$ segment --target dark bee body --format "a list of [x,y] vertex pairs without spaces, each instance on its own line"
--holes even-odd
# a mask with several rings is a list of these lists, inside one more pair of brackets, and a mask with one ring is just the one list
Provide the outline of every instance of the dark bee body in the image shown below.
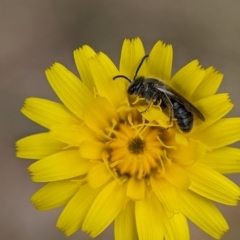
[[186,110],[183,104],[175,100],[171,99],[172,105],[173,103],[173,108],[174,116],[177,120],[177,123],[179,127],[182,131],[187,133],[187,132],[191,131],[191,130],[193,126],[193,119],[194,121],[193,115],[192,113]]
[[186,133],[192,130],[194,118],[193,115],[194,112],[202,121],[205,121],[204,117],[199,110],[195,107],[183,97],[168,86],[162,81],[152,78],[136,77],[139,70],[144,60],[148,56],[145,56],[138,67],[134,77],[133,82],[125,76],[121,75],[116,76],[112,79],[122,77],[129,81],[132,84],[129,86],[127,91],[129,95],[135,95],[145,99],[147,103],[152,103],[155,105],[160,105],[161,109],[169,108],[169,118],[171,124],[174,116],[177,120],[177,124],[182,131]]
[[134,82],[134,83],[130,85],[127,91],[129,95],[136,95],[142,98],[145,98],[147,102],[154,100],[155,97],[157,100],[157,96],[159,95],[158,89],[157,91],[156,87],[158,83],[158,80],[154,79],[146,79],[143,77],[138,77]]

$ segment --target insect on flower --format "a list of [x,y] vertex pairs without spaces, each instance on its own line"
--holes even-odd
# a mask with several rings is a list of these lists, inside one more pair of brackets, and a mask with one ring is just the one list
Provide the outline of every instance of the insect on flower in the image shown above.
[[118,75],[113,78],[113,80],[121,77],[125,79],[131,83],[126,92],[130,95],[136,95],[141,98],[144,98],[147,103],[150,103],[145,111],[147,111],[151,105],[159,105],[163,109],[168,108],[169,112],[169,120],[171,126],[173,122],[173,118],[176,118],[179,128],[185,133],[190,132],[193,126],[194,117],[193,114],[197,115],[197,117],[203,121],[206,121],[202,113],[187,100],[167,85],[161,80],[149,77],[146,78],[142,76],[137,77],[138,72],[142,65],[144,61],[149,55],[145,55],[142,59],[135,73],[133,80],[131,80],[127,77],[123,75]]

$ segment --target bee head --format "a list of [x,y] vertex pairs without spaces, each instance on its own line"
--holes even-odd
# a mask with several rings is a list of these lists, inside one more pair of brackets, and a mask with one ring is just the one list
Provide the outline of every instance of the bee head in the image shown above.
[[113,76],[113,80],[117,79],[118,78],[123,78],[127,80],[127,81],[131,83],[127,91],[129,95],[139,95],[142,89],[143,84],[144,80],[144,77],[137,77],[139,71],[144,61],[148,56],[149,55],[145,55],[142,59],[135,73],[133,80],[132,80],[127,77],[123,75],[118,75],[114,77]]
[[143,85],[144,77],[138,77],[129,87],[127,91],[128,94],[131,95],[138,95]]

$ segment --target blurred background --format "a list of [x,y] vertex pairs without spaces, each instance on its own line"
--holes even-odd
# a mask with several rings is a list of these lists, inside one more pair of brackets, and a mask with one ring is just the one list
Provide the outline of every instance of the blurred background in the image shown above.
[[[99,0],[0,0],[0,7],[0,240],[66,240],[86,240],[90,238],[80,231],[67,239],[54,225],[62,209],[58,209],[47,212],[37,212],[29,201],[31,195],[42,185],[31,183],[27,168],[32,161],[15,159],[14,146],[16,140],[27,135],[42,131],[41,127],[31,122],[19,113],[25,98],[33,96],[56,100],[57,98],[46,81],[44,70],[56,61],[60,62],[76,73],[73,57],[73,50],[84,44],[88,44],[98,51],[104,51],[118,66],[121,47],[124,38],[141,37],[148,51],[157,40],[161,39],[167,43],[173,44],[174,50],[174,72],[191,60],[198,59],[205,68],[212,65],[226,76],[219,92],[229,92],[235,106],[230,116],[240,116],[239,92],[240,88],[240,1],[198,0],[165,1],[157,0],[124,0],[119,1]],[[230,231],[224,236],[222,240],[238,240],[240,235],[240,207],[229,207],[218,205],[230,225]],[[191,239],[196,240],[208,240],[213,239],[190,223]],[[113,239],[113,231],[111,227],[99,236],[98,240]],[[240,185],[240,177],[236,175],[230,175],[231,179]]]

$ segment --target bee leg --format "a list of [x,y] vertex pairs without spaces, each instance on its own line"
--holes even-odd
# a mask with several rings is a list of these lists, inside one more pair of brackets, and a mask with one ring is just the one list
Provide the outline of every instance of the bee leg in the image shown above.
[[152,99],[149,103],[147,108],[142,112],[140,113],[143,113],[147,111],[152,105],[158,105],[158,102],[160,106],[160,103],[161,99],[157,97],[158,92],[155,92],[152,97]]
[[136,97],[138,98],[132,103],[133,105],[142,100],[145,100],[145,98]]
[[155,105],[159,105],[160,106],[162,102],[162,93],[156,92],[153,96],[153,104]]
[[163,102],[169,110],[169,118],[170,126],[172,126],[173,122],[174,113],[173,109],[173,105],[171,101],[168,96],[164,93],[162,93],[162,100]]
[[144,113],[152,106],[153,102],[152,100],[148,105],[146,109],[143,111],[139,113]]
[[155,99],[151,102],[153,102],[153,105],[159,105],[160,107],[162,100],[161,99],[159,100],[160,99]]

